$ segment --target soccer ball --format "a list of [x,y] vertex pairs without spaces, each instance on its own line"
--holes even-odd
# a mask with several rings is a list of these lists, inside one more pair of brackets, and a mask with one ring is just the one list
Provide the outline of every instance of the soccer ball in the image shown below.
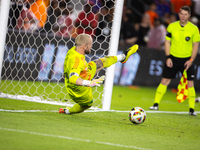
[[144,122],[146,118],[146,114],[145,110],[140,107],[134,107],[134,109],[133,107],[129,113],[129,119],[132,123],[136,124],[140,124]]

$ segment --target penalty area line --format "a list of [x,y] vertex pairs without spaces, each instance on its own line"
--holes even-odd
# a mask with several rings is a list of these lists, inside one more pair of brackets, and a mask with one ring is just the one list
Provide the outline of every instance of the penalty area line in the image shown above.
[[[0,112],[20,112],[18,113],[25,112],[58,112],[58,110],[14,110],[0,109]],[[188,112],[182,112],[166,111],[146,111],[146,113],[158,113],[173,114],[188,114]],[[99,109],[97,110],[87,110],[83,112],[87,113],[100,112],[112,112],[123,113],[127,113],[131,111],[120,111],[116,110],[104,111]],[[200,111],[194,111],[198,114],[200,114]]]
[[125,145],[112,143],[106,142],[95,141],[86,139],[75,138],[66,136],[55,135],[43,133],[35,132],[20,130],[16,129],[6,128],[0,127],[0,130],[9,131],[21,133],[24,133],[29,134],[42,136],[49,137],[64,139],[78,141],[90,143],[93,143],[105,145],[118,147],[129,148],[133,148],[141,150],[153,150],[151,149],[145,148],[129,145]]
[[[188,114],[189,112],[182,111],[182,112],[168,111],[146,111],[146,113],[159,113],[174,114]],[[83,112],[118,112],[127,113],[131,111],[126,111],[112,110],[108,111],[100,110],[87,110]],[[196,113],[200,113],[200,111],[195,111]]]
[[12,110],[0,109],[0,112],[59,112],[56,110]]

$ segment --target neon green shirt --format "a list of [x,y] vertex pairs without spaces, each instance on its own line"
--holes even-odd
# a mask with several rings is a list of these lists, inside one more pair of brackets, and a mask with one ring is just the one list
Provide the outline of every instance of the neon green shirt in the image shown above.
[[166,40],[167,40],[171,41],[170,52],[170,54],[176,57],[180,58],[184,58],[189,57],[192,55],[193,45],[194,42],[198,42],[200,41],[200,37],[198,28],[195,25],[188,21],[188,23],[183,27],[181,27],[180,22],[181,21],[177,21],[173,23],[172,23],[167,27],[167,31]]
[[70,74],[72,73],[76,73],[79,77],[85,80],[89,80],[91,79],[90,76],[91,76],[89,71],[88,70],[88,64],[85,59],[85,56],[78,53],[75,49],[76,48],[75,46],[71,48],[68,52],[65,58],[64,67],[64,74],[67,75],[68,78],[70,78]]
[[87,94],[87,93],[91,93],[91,88],[89,87],[79,86],[75,84],[77,78],[72,79],[74,80],[69,79],[74,77],[71,76],[76,76],[85,80],[91,80],[92,76],[91,73],[88,68],[88,64],[85,59],[85,56],[78,53],[75,49],[77,47],[73,46],[68,52],[65,58],[64,65],[65,84],[67,91],[73,98],[73,99],[80,98]]

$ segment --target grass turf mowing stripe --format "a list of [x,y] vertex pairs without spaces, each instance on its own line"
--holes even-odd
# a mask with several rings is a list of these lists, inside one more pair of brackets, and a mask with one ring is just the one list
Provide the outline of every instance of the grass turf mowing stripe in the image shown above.
[[[0,112],[59,112],[56,110],[12,110],[0,109]],[[188,114],[188,112],[180,112],[166,111],[146,111],[146,113],[159,113],[174,114]],[[86,112],[105,112],[102,110],[85,110],[87,111],[83,111]],[[124,111],[110,110],[110,112],[120,112],[125,113],[123,112],[127,113],[131,111]],[[200,111],[196,111],[197,114],[200,113]]]
[[12,110],[0,109],[0,112],[59,112],[56,110]]
[[127,145],[118,144],[106,142],[95,141],[84,139],[75,138],[71,137],[56,135],[49,134],[36,132],[27,131],[15,129],[7,128],[0,127],[0,130],[9,131],[23,133],[35,135],[50,137],[57,138],[72,140],[85,142],[89,142],[94,143],[106,145],[119,147],[128,148],[133,148],[143,150],[152,150],[154,149],[143,148],[135,146],[129,145],[131,146]]

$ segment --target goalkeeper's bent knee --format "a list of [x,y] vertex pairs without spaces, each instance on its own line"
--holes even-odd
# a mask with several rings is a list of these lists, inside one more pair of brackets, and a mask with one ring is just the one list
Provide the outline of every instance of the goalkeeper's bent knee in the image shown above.
[[77,102],[76,105],[75,103],[73,107],[69,109],[69,114],[81,113],[82,112],[87,109],[91,107],[92,106],[84,106],[84,107],[79,105]]
[[87,103],[81,104],[76,103],[76,105],[75,103],[73,107],[69,109],[69,113],[71,114],[80,113],[89,108],[93,105],[93,100]]

